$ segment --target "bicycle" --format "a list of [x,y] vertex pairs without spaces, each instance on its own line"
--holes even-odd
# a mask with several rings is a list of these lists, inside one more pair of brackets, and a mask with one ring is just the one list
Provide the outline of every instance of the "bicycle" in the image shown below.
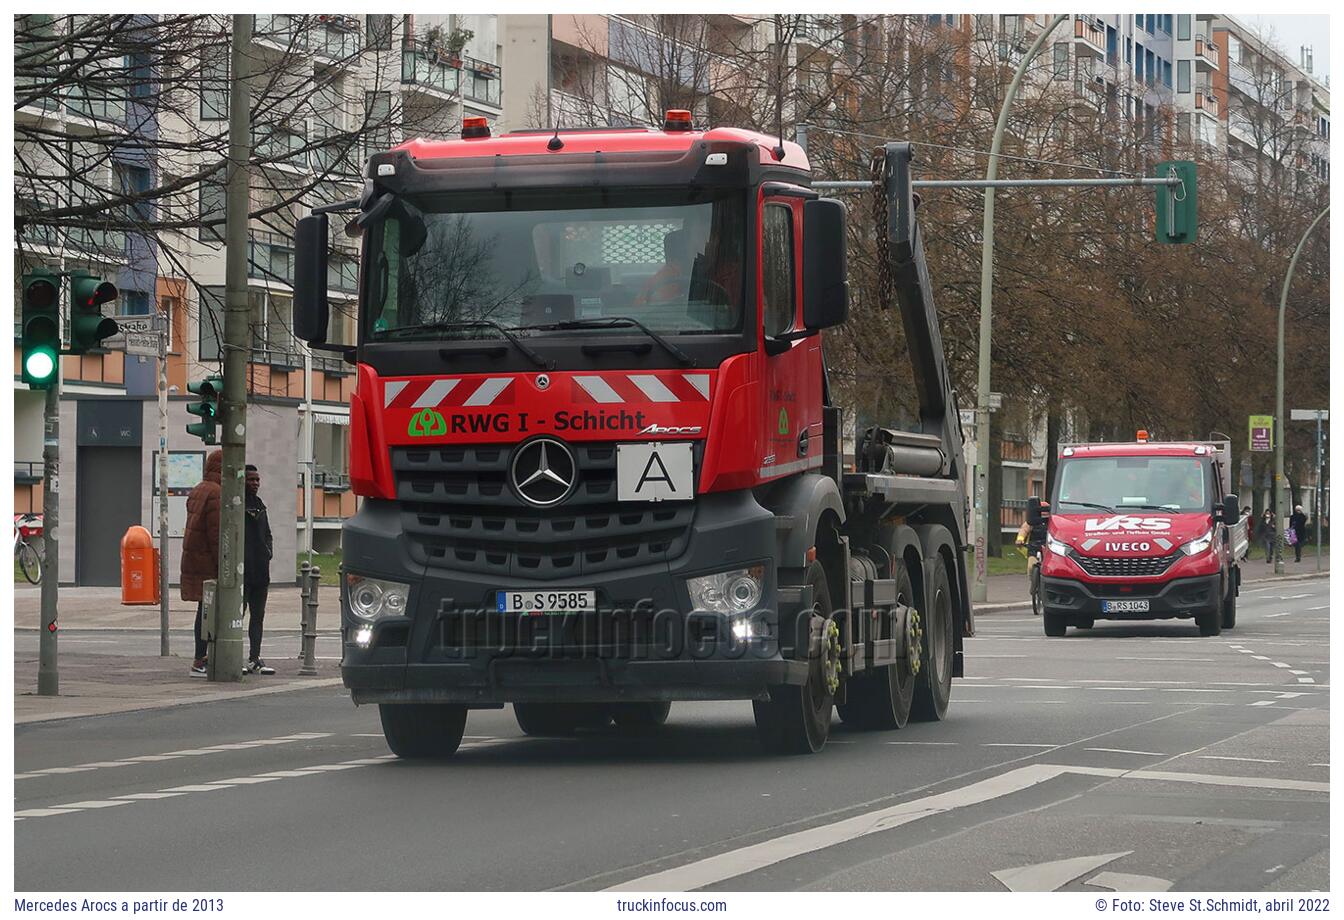
[[[1040,616],[1042,611],[1040,564],[1039,565],[1040,551],[1039,547],[1034,547],[1029,543],[1018,543],[1017,548],[1028,561],[1029,590],[1033,615]],[[1031,562],[1032,558],[1037,560],[1036,565]]]
[[28,532],[41,533],[41,518],[31,513],[15,514],[14,527],[14,553],[15,559],[26,580],[31,584],[36,585],[40,583],[42,577],[43,563],[42,556],[33,544],[27,541]]

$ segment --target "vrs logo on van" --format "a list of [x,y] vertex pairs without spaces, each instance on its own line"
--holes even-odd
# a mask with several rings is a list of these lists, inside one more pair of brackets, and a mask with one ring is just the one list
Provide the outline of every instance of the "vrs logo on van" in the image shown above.
[[1087,518],[1084,529],[1088,532],[1112,532],[1135,531],[1162,532],[1170,530],[1171,524],[1170,519],[1163,517],[1139,517],[1123,515],[1117,515],[1107,518]]

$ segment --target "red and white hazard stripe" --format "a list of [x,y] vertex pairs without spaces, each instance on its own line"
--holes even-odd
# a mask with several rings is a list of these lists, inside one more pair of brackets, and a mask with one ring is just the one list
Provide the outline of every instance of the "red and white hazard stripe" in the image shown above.
[[[661,373],[636,373],[576,374],[571,377],[571,398],[577,403],[615,404],[634,403],[691,403],[709,401],[710,375],[706,373],[665,372]],[[476,380],[445,378],[388,379],[384,381],[384,408],[411,409],[454,407],[480,407],[514,402],[513,377],[492,377]]]
[[573,396],[576,402],[593,402],[601,404],[614,404],[647,402],[666,403],[706,401],[709,397],[709,375],[704,373],[675,373],[671,374],[628,374],[576,375],[572,378],[574,386]]
[[480,407],[512,402],[511,377],[490,377],[473,383],[465,383],[462,378],[441,378],[429,380],[384,380],[384,408],[438,408],[446,406]]

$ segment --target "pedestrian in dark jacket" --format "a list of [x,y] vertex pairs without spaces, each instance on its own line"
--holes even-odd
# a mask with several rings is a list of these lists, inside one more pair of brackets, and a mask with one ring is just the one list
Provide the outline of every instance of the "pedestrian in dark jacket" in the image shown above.
[[1293,545],[1295,553],[1295,561],[1300,563],[1303,544],[1307,533],[1307,518],[1301,504],[1295,506],[1294,513],[1290,516],[1289,525],[1294,532],[1295,541]]
[[1262,514],[1259,529],[1259,537],[1266,551],[1267,563],[1272,565],[1274,560],[1274,547],[1277,536],[1275,515],[1273,511],[1266,508]]
[[180,589],[183,600],[198,602],[195,623],[195,653],[191,673],[195,677],[205,677],[207,645],[202,636],[203,622],[203,581],[218,578],[221,489],[222,450],[214,450],[206,459],[203,480],[191,490],[186,503],[187,517],[184,534],[180,573]]
[[249,614],[249,656],[245,672],[267,675],[276,673],[260,657],[262,633],[270,579],[269,567],[273,554],[272,534],[269,525],[266,506],[259,496],[260,475],[256,466],[248,464],[245,469],[246,497],[244,527],[244,602]]

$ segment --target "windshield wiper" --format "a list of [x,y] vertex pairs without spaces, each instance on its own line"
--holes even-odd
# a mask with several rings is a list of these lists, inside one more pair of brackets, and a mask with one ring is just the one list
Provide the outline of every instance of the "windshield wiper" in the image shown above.
[[523,327],[540,330],[595,329],[606,328],[633,327],[642,331],[685,366],[695,366],[696,361],[667,339],[638,320],[631,317],[617,316],[583,319],[566,320],[554,323]]
[[524,343],[508,329],[495,321],[478,319],[468,320],[422,323],[389,330],[386,337],[391,338],[399,337],[404,333],[428,330],[433,331],[445,331],[486,328],[495,330],[539,367],[551,369],[555,362],[549,361]]
[[1114,513],[1116,511],[1109,506],[1095,503],[1061,499],[1060,503],[1092,508]]
[[1136,504],[1123,503],[1116,506],[1118,508],[1130,508],[1142,510],[1153,510],[1170,512],[1179,510],[1180,504],[1173,503],[1168,505]]

